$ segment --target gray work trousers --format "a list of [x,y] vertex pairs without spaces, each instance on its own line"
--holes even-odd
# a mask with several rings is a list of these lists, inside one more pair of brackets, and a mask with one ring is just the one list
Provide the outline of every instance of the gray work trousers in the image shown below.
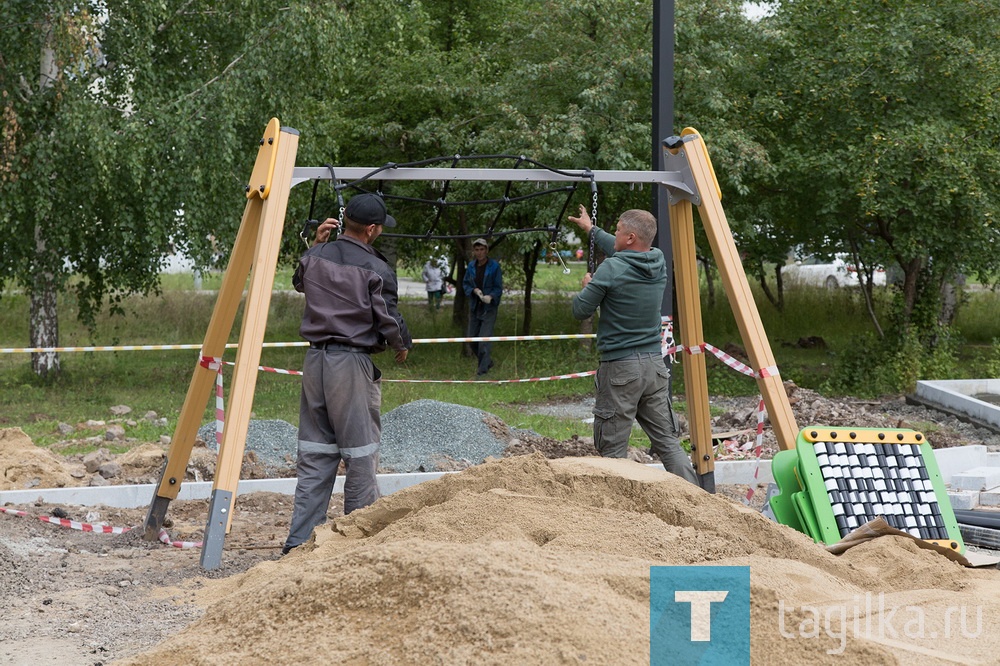
[[338,468],[342,459],[345,465],[344,514],[371,504],[380,497],[376,480],[380,434],[381,374],[368,354],[344,345],[329,345],[327,349],[308,349],[303,369],[298,438],[297,482],[293,512],[286,548],[298,546],[307,540],[316,526],[325,523]]
[[636,353],[619,360],[600,362],[596,377],[596,400],[594,410],[594,442],[599,454],[604,457],[627,458],[628,444],[633,424],[636,420],[650,440],[652,453],[658,457],[666,470],[697,485],[697,477],[689,455],[680,447],[675,416],[672,409],[669,391],[669,371],[659,353]]

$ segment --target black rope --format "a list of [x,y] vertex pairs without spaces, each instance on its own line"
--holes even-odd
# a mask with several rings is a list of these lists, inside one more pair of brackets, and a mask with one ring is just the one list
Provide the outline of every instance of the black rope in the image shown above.
[[[314,180],[308,217],[304,224],[302,229],[299,235],[308,248],[309,246],[308,237],[311,231],[319,226],[321,223],[315,215],[315,207],[318,187],[320,182],[320,178]],[[331,177],[331,185],[335,190],[341,214],[340,217],[342,223],[342,213],[344,206],[342,195],[335,185],[336,178],[332,165],[326,164],[325,166],[329,169]],[[339,230],[335,228],[331,233],[332,236]]]
[[555,227],[552,232],[550,243],[555,243],[558,239],[558,233],[561,227],[562,220],[565,219],[568,208],[571,202],[576,189],[576,184],[574,184],[570,193],[565,200],[557,220]]
[[[507,205],[511,202],[510,195],[513,183],[513,181],[508,181],[504,193],[498,212],[489,226],[486,233],[487,238],[492,238],[495,227]],[[526,158],[519,156],[518,160],[517,160],[512,168],[517,169]]]
[[[428,229],[425,235],[426,237],[431,238],[435,230],[443,215],[447,201],[447,194],[452,181],[446,181],[443,186],[441,194],[438,200],[437,211],[435,218]],[[458,156],[456,155],[452,162],[452,169],[458,162]]]
[[[459,235],[453,234],[434,234],[447,207],[486,205],[501,205],[485,234],[486,238],[501,237],[518,233],[549,232],[552,244],[557,241],[563,218],[577,188],[578,182],[563,186],[548,188],[523,195],[510,196],[514,181],[508,181],[503,196],[499,198],[459,201],[447,201],[447,193],[453,181],[446,179],[440,197],[434,200],[401,195],[386,194],[382,192],[383,179],[379,179],[376,194],[386,199],[434,206],[437,212],[427,232],[419,234],[382,233],[386,237],[409,239],[430,239],[439,240],[473,238],[485,235],[481,233]],[[456,154],[403,163],[389,162],[357,179],[346,183],[337,183],[332,165],[326,164],[331,176],[331,183],[336,193],[340,212],[339,219],[343,220],[344,203],[342,191],[349,188],[361,192],[369,192],[361,185],[374,179],[381,173],[394,169],[423,167],[437,163],[449,162],[452,169],[464,161],[515,160],[514,169],[528,165],[567,177],[583,180],[589,180],[596,200],[596,182],[593,174],[589,168],[578,171],[570,171],[554,168],[522,155],[501,154],[479,155],[460,155]],[[555,225],[543,227],[496,232],[495,228],[506,207],[510,204],[565,191],[568,195]],[[313,199],[310,206],[310,219],[312,219],[318,178],[313,190]]]
[[[476,238],[482,236],[482,233],[462,234],[433,235],[417,234],[404,234],[383,232],[379,237],[386,237],[408,239],[430,239],[439,240]],[[515,234],[523,233],[542,232],[551,232],[558,227],[548,226],[547,227],[529,228],[502,231],[493,233],[491,237],[503,237]]]
[[304,242],[308,249],[309,243],[308,238],[311,231],[319,226],[319,221],[315,218],[314,213],[317,191],[320,180],[315,178],[313,187],[308,215],[299,234],[300,239]]
[[[573,192],[576,188],[576,184],[542,190],[519,196],[491,199],[456,201],[443,201],[439,199],[426,199],[401,195],[386,194],[375,192],[387,200],[391,200],[445,207],[455,207],[475,205],[482,205],[515,203],[541,196],[562,192]],[[362,192],[367,192],[367,190],[357,188]]]

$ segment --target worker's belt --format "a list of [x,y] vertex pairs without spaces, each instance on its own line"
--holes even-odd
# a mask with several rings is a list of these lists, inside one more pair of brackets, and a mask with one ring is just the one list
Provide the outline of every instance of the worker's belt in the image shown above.
[[371,349],[359,347],[333,342],[310,342],[309,345],[310,349],[333,351],[342,351],[354,353],[362,353],[371,354]]

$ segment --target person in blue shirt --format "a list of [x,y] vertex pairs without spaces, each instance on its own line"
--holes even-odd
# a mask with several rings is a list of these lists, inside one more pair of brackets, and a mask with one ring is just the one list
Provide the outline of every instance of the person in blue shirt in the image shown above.
[[[485,238],[477,238],[473,243],[473,259],[467,267],[463,281],[463,289],[470,302],[468,337],[489,337],[493,336],[500,301],[503,289],[502,271],[499,262],[488,257],[489,245]],[[477,358],[477,376],[483,376],[494,366],[491,356],[491,342],[472,342],[471,346]]]

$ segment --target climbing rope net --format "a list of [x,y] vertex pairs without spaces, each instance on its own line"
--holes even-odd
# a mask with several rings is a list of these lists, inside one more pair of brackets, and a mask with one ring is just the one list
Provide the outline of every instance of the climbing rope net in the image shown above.
[[[345,175],[344,170],[328,164],[323,167],[335,196],[335,215],[342,223],[345,209],[344,193],[348,191],[374,193],[386,200],[395,200],[404,205],[426,206],[433,211],[424,230],[419,233],[384,232],[383,237],[424,241],[455,240],[484,237],[494,244],[494,240],[512,235],[541,232],[549,236],[548,248],[561,263],[565,273],[570,272],[558,250],[561,225],[579,184],[585,182],[589,184],[591,193],[591,219],[596,225],[598,217],[598,187],[594,172],[588,169],[574,171],[553,168],[522,155],[493,154],[489,155],[458,155],[435,157],[408,163],[389,163],[360,174]],[[453,184],[466,178],[441,177],[439,186],[433,174],[431,188],[423,188],[424,193],[435,193],[434,197],[398,193],[385,189],[386,181],[402,173],[438,173],[445,168],[449,177],[471,169],[460,169],[463,165],[476,165],[474,171],[482,172],[511,171],[522,177],[529,169],[549,175],[547,181],[532,177],[507,180],[501,195],[481,195],[476,198],[455,198]],[[505,212],[513,205],[533,199],[564,194],[561,207],[553,223],[543,226],[513,226],[500,224]],[[496,208],[483,230],[469,231],[466,224],[447,224],[447,211],[467,207]],[[308,231],[320,223],[317,213],[317,196],[322,177],[314,177],[308,218],[300,235],[308,247]],[[592,239],[587,267],[592,271],[595,267]],[[524,181],[534,181],[535,189],[525,192]],[[566,179],[566,184],[552,183],[554,177]],[[494,169],[489,166],[510,164],[509,168]]]

